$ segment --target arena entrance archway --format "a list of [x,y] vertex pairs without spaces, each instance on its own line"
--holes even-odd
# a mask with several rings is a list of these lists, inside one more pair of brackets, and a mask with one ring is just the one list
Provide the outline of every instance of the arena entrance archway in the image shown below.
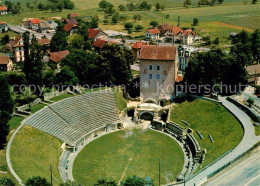
[[151,121],[153,121],[154,115],[154,113],[152,112],[144,112],[140,114],[140,119]]

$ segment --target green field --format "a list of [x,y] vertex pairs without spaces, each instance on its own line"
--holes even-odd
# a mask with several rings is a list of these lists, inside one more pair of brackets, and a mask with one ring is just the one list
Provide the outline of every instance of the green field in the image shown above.
[[135,129],[131,137],[125,138],[126,134],[126,130],[122,130],[114,133],[108,134],[99,138],[92,142],[83,149],[76,158],[73,167],[73,176],[76,181],[84,185],[92,185],[100,178],[112,179],[116,181],[125,180],[128,176],[137,175],[140,177],[150,176],[154,181],[154,185],[158,185],[158,165],[159,157],[161,160],[161,178],[162,183],[166,183],[164,178],[165,174],[165,171],[171,171],[175,178],[181,172],[184,162],[183,152],[179,146],[174,140],[163,134],[149,130],[144,131]]
[[[207,152],[205,160],[202,165],[204,167],[209,164],[215,160],[220,156],[229,150],[233,148],[239,143],[243,136],[243,130],[238,120],[230,113],[220,104],[198,99],[193,100],[195,101],[186,101],[173,107],[171,114],[171,120],[175,122],[184,127],[188,127],[180,121],[184,120],[190,123],[190,127],[193,131],[193,134],[199,143],[201,148],[206,148]],[[198,130],[204,137],[203,141],[196,132]],[[213,138],[215,143],[211,143],[211,142],[208,136],[210,134]]]
[[20,124],[25,118],[16,116],[12,116],[12,117],[9,121],[8,123],[10,127],[10,131],[17,128]]
[[127,106],[127,103],[123,96],[123,92],[117,87],[115,93],[115,98],[117,106],[119,111],[123,111]]
[[62,152],[61,147],[62,142],[59,140],[43,132],[29,126],[25,125],[16,135],[12,144],[10,154],[12,166],[20,178],[25,182],[29,177],[36,176],[41,176],[46,178],[50,183],[50,177],[49,166],[52,165],[53,169],[53,181],[55,186],[62,182],[58,169],[59,158]]

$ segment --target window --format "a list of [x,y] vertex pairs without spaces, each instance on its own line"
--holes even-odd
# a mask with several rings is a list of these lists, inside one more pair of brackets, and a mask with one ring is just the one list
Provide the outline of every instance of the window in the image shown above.
[[159,65],[157,65],[156,68],[157,71],[160,71],[161,70],[161,66]]
[[156,78],[158,79],[156,80],[160,80],[161,78],[160,74],[157,74]]
[[152,80],[152,74],[149,74],[149,79]]
[[153,66],[151,65],[150,64],[148,68],[150,69],[148,70],[153,70]]

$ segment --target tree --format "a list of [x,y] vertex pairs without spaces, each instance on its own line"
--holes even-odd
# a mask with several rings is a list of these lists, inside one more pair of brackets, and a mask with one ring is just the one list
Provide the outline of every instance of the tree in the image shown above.
[[161,7],[160,3],[156,3],[155,8],[157,11],[160,11],[158,10],[162,8]]
[[120,18],[119,13],[117,11],[112,17],[112,23],[116,24],[119,20]]
[[63,51],[61,50],[66,50],[68,46],[67,37],[67,33],[63,30],[63,26],[60,21],[59,23],[58,21],[58,26],[56,30],[56,32],[52,38],[51,41],[50,45],[50,49],[52,52]]
[[136,20],[140,21],[142,17],[140,14],[135,14],[133,17],[134,20],[136,21]]
[[210,36],[206,36],[202,37],[203,42],[204,40],[204,45],[209,46],[207,45],[211,45],[211,43]]
[[51,9],[54,13],[57,9],[57,6],[54,2],[52,5],[51,3]]
[[61,13],[64,8],[64,2],[62,0],[58,0],[57,7],[57,8]]
[[96,15],[95,14],[92,18],[90,25],[91,28],[98,28],[99,26],[99,22],[100,20],[98,16]]
[[141,186],[145,185],[145,179],[138,177],[135,175],[131,177],[129,177],[127,178],[124,183],[124,186],[133,186],[133,185],[137,186]]
[[99,2],[99,7],[104,10],[107,8],[108,4],[109,3],[105,0],[103,0]]
[[60,186],[82,186],[80,184],[73,181],[67,180],[66,183],[61,183]]
[[49,12],[47,11],[51,9],[51,5],[50,4],[46,4],[44,7],[44,10],[47,12],[45,13]]
[[126,11],[126,7],[123,5],[119,5],[118,8],[120,11]]
[[127,15],[121,15],[120,17],[120,21],[121,19],[125,24],[125,22],[128,18]]
[[249,107],[252,107],[254,105],[255,101],[254,99],[250,98],[248,99],[247,100],[248,105],[249,103]]
[[15,186],[15,182],[12,180],[8,178],[4,177],[2,178],[0,178],[0,185],[5,186]]
[[221,5],[224,1],[225,0],[218,0],[218,1]]
[[56,80],[56,76],[54,75],[56,75],[54,71],[53,70],[49,70],[45,72],[43,79],[43,83],[45,86],[50,88],[54,85],[55,85]]
[[60,72],[58,73],[56,77],[57,77],[57,84],[63,87],[63,88],[67,88],[69,86],[76,85],[78,83],[78,79],[74,72],[71,70],[69,66],[65,66],[63,67],[62,67]]
[[117,185],[115,181],[114,180],[110,180],[108,181],[104,179],[99,179],[96,184],[93,185],[96,186],[116,186]]
[[[31,42],[29,42],[30,33],[28,31],[23,34],[24,48],[24,53],[25,57],[24,66],[23,70],[26,76],[27,82],[31,85],[32,90],[35,94],[39,95],[41,92],[40,88],[43,82],[43,63],[42,61],[43,55],[41,46],[38,43],[38,41],[34,35],[32,37]],[[30,47],[30,52],[29,50]]]
[[151,10],[152,7],[153,6],[146,1],[144,1],[140,4],[139,8],[142,10]]
[[185,0],[183,4],[183,6],[187,7],[191,5],[192,3],[192,1],[190,0]]
[[144,27],[141,25],[136,25],[135,28],[136,31],[139,32],[140,32],[140,29],[141,31]]
[[29,178],[28,179],[25,184],[27,186],[48,186],[52,185],[46,180],[48,179],[38,176],[34,176]]
[[109,20],[108,19],[104,19],[103,22],[106,26],[109,22]]
[[150,25],[154,28],[158,26],[158,22],[156,21],[152,21],[151,20]]
[[115,13],[116,12],[112,4],[109,4],[107,8],[106,8],[104,12],[109,15],[111,15]]
[[64,3],[64,8],[67,9],[73,9],[75,7],[74,3],[70,0],[65,0]]
[[133,2],[129,3],[126,5],[128,10],[131,11],[133,11],[135,8],[134,4],[132,3]]
[[166,18],[167,20],[170,16],[168,13],[166,16]]
[[9,43],[10,39],[9,34],[5,34],[3,38],[2,36],[1,42],[3,45],[7,45],[5,44]]
[[68,37],[71,37],[71,44],[72,48],[81,49],[84,43],[84,38],[79,34],[73,34],[70,36]]
[[199,22],[199,19],[198,18],[194,18],[193,20],[193,24],[191,25],[196,26],[197,26]]
[[218,45],[219,43],[219,38],[217,36],[213,42],[213,44]]
[[126,24],[125,22],[124,28],[127,30],[129,30],[133,28],[133,24],[131,22],[127,22]]
[[251,36],[251,45],[252,55],[255,62],[258,63],[260,62],[260,33],[258,28],[257,30],[255,30],[253,34]]
[[4,76],[0,74],[0,114],[0,149],[2,149],[3,148],[5,143],[6,143],[6,138],[9,132],[9,126],[8,121],[10,120],[12,112],[13,112],[14,104],[14,103],[11,96],[10,87],[8,81]]
[[256,4],[257,2],[257,0],[252,0],[252,4]]

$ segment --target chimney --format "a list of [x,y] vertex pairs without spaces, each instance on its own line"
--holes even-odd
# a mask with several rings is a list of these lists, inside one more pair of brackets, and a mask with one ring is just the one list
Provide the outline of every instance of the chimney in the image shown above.
[[178,16],[178,22],[177,26],[180,27],[180,16]]

